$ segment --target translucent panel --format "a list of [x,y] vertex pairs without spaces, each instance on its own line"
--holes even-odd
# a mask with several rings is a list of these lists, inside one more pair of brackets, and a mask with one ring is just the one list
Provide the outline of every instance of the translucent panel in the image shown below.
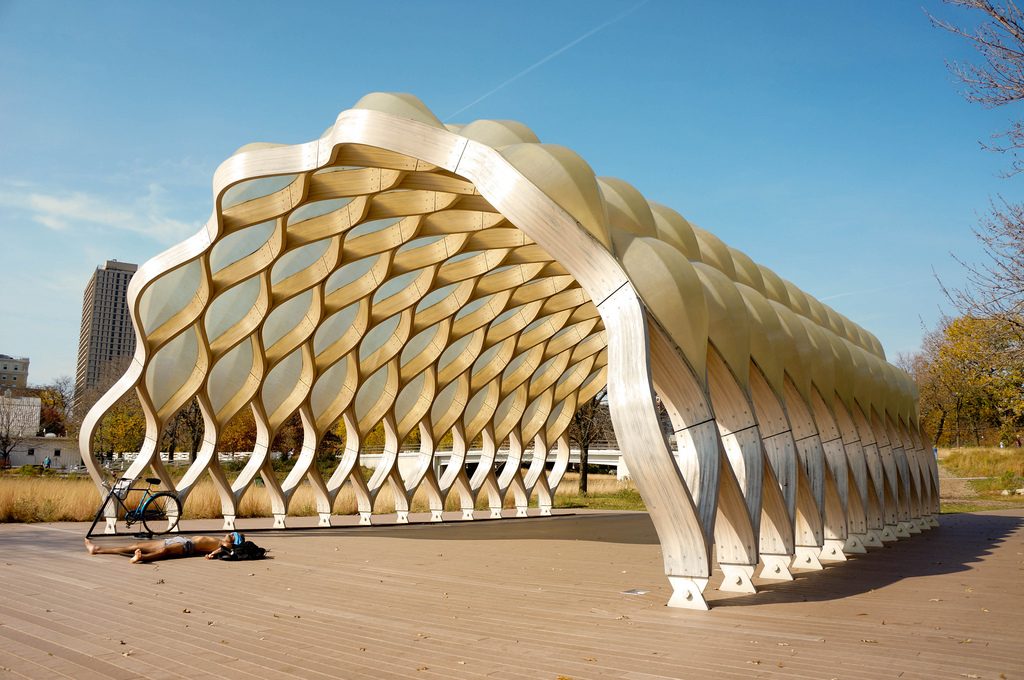
[[419,333],[408,340],[402,349],[400,361],[403,366],[421,354],[430,344],[437,334],[437,326],[435,325]]
[[399,324],[400,318],[398,314],[383,321],[367,332],[360,346],[359,355],[359,360],[362,361],[378,349],[393,336]]
[[504,348],[504,342],[492,346],[483,351],[473,364],[472,373],[475,374],[493,361],[500,350]]
[[355,401],[355,410],[357,420],[362,420],[370,410],[378,401],[386,388],[387,382],[387,365],[378,370],[365,380],[358,390]]
[[318,417],[331,405],[342,390],[348,371],[348,362],[342,361],[335,364],[321,375],[314,386],[311,396],[311,404],[314,415]]
[[531,380],[535,380],[537,376],[545,374],[559,360],[561,355],[557,355],[552,357],[540,364],[534,372]]
[[517,396],[517,392],[514,391],[502,400],[499,404],[497,408],[493,419],[495,423],[502,423],[508,416],[513,407],[516,403]]
[[473,335],[467,335],[455,341],[445,349],[438,362],[439,371],[445,368],[464,353],[473,337]]
[[237,346],[220,359],[210,372],[208,387],[208,394],[214,411],[218,412],[241,390],[252,371],[253,350],[251,342],[246,340]]
[[447,285],[440,288],[429,291],[419,302],[416,307],[416,311],[418,312],[426,309],[450,296],[462,282]]
[[198,289],[201,279],[201,264],[196,260],[162,276],[147,289],[140,302],[140,316],[145,332],[150,333],[188,305]]
[[458,382],[453,382],[444,388],[435,398],[431,407],[431,420],[435,423],[442,421],[452,410],[457,411],[461,411],[461,404],[456,404],[455,402],[458,391]]
[[373,220],[361,223],[349,231],[347,238],[352,239],[361,236],[374,233],[396,224],[402,219],[400,218],[389,218],[381,220]]
[[463,306],[455,316],[456,320],[464,317],[478,310],[482,307],[490,302],[494,297],[494,295],[490,295],[470,301],[465,305]]
[[274,231],[276,224],[276,220],[269,220],[228,235],[218,241],[212,249],[209,259],[211,271],[215,273],[257,251],[270,239]]
[[415,270],[386,280],[375,293],[373,297],[373,302],[376,303],[386,299],[399,292],[413,285],[417,278],[422,274],[421,270]]
[[307,203],[303,204],[290,214],[287,222],[289,226],[296,224],[302,221],[318,217],[348,205],[352,198],[339,198]]
[[330,245],[331,239],[322,239],[291,251],[282,255],[274,265],[271,274],[271,282],[275,284],[305,269],[322,257]]
[[426,378],[424,374],[420,374],[409,383],[406,387],[402,389],[395,403],[394,410],[400,420],[417,407],[417,402],[421,397],[425,386]]
[[256,179],[243,182],[233,186],[225,192],[221,200],[221,209],[226,209],[253,199],[268,195],[287,187],[299,175],[289,174]]
[[[545,315],[537,318],[530,323],[521,331],[520,335],[526,335],[530,333],[535,330],[542,325],[549,319],[550,319],[550,315]],[[558,334],[556,333],[555,338]],[[559,331],[560,333],[564,331]]]
[[[581,330],[578,325],[574,324],[570,324],[560,329],[552,335],[551,340],[552,342],[557,339],[561,337],[567,333],[577,333]],[[544,317],[541,321],[547,320],[551,317]]]
[[210,341],[214,340],[239,321],[252,309],[258,298],[260,290],[260,280],[256,277],[252,277],[224,292],[210,304],[204,317],[204,326]]
[[444,239],[445,235],[433,235],[414,239],[400,246],[396,252],[398,254],[413,250],[417,248],[428,246]]
[[492,326],[496,326],[505,321],[511,318],[521,311],[525,306],[518,306],[513,308],[506,310],[498,315],[491,323]]
[[515,355],[511,360],[503,372],[503,377],[506,378],[513,373],[531,356],[531,352],[522,352],[522,353]]
[[528,423],[538,416],[538,412],[543,405],[545,404],[546,400],[543,395],[539,395],[538,397],[529,403],[524,411],[524,415],[521,422]]
[[466,408],[463,417],[463,422],[467,424],[475,418],[481,411],[488,412],[490,407],[487,400],[489,396],[489,390],[485,389],[481,389],[471,397],[469,403]]
[[339,339],[352,326],[359,308],[359,303],[354,303],[332,315],[322,322],[314,336],[314,353],[319,354]]
[[302,367],[301,351],[297,349],[290,354],[272,369],[268,375],[261,391],[263,403],[268,414],[273,414],[277,409],[292,392],[298,382]]
[[175,392],[182,387],[194,370],[198,354],[198,341],[193,327],[178,336],[154,355],[146,371],[145,382],[147,390],[156,408],[160,409]]
[[313,292],[309,290],[290,299],[278,306],[269,314],[262,328],[262,339],[264,348],[269,348],[282,337],[302,323],[308,312],[312,299]]
[[607,380],[607,376],[598,370],[589,375],[582,383],[579,389],[580,392],[586,392],[591,385],[596,381],[599,381],[603,383]]
[[366,275],[383,255],[378,255],[357,260],[346,264],[333,273],[327,280],[325,286],[325,293],[329,294],[334,291],[347,285]]
[[447,259],[446,262],[448,264],[452,264],[469,259],[469,258],[480,255],[482,251],[469,251],[465,252],[459,253]]

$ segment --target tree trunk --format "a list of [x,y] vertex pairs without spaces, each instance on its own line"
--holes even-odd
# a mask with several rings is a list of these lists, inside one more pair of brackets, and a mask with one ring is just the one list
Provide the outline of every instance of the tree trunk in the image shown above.
[[938,423],[936,433],[934,439],[934,446],[938,447],[942,435],[944,430],[944,425],[947,415],[947,411],[943,409],[940,412],[940,419]]
[[588,490],[588,471],[589,445],[584,443],[580,448],[580,467],[579,490],[580,494],[586,494]]

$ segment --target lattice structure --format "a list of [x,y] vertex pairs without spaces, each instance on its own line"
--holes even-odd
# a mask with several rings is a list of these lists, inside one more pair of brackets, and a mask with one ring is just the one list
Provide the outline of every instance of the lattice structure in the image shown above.
[[[206,472],[220,491],[225,527],[232,527],[240,500],[261,475],[271,497],[275,526],[285,526],[291,496],[305,480],[314,488],[322,525],[329,525],[333,503],[344,482],[355,488],[362,520],[369,523],[380,489],[391,486],[400,522],[407,520],[412,493],[424,489],[437,522],[449,497],[457,497],[467,520],[481,497],[497,519],[507,497],[524,517],[532,497],[545,515],[568,461],[567,426],[578,405],[608,385],[609,404],[622,453],[659,533],[674,606],[706,608],[703,592],[715,561],[725,573],[724,589],[753,590],[751,578],[760,561],[764,578],[791,578],[790,568],[812,568],[934,525],[938,471],[918,429],[915,388],[907,376],[887,362],[875,337],[665,206],[652,204],[624,180],[597,177],[582,159],[563,147],[544,145],[522,123],[480,120],[465,126],[446,126],[410,94],[370,94],[342,115],[318,140],[298,145],[248,144],[221,165],[214,177],[215,211],[201,232],[143,265],[133,279],[128,297],[139,340],[134,363],[86,417],[81,434],[82,455],[98,485],[102,475],[90,452],[100,418],[123,395],[135,388],[147,415],[147,440],[126,475],[137,478],[148,467],[174,487],[158,456],[158,439],[166,422],[195,396],[204,415],[205,438],[197,460],[175,487],[185,497]],[[242,473],[230,484],[217,463],[218,440],[226,424],[244,409],[252,409],[259,439]],[[305,436],[298,462],[282,484],[272,473],[269,448],[279,427],[298,412]],[[339,418],[345,423],[345,452],[335,473],[323,480],[314,462],[318,445]],[[386,433],[385,458],[367,480],[359,467],[361,441],[381,422]],[[396,463],[401,444],[414,429],[420,433],[420,465],[404,476]],[[451,460],[438,475],[433,462],[437,442],[450,433],[454,442]],[[676,445],[671,448],[657,421],[655,390],[670,414]],[[481,437],[481,463],[468,475],[465,450]],[[509,456],[499,465],[495,452],[504,445]]]

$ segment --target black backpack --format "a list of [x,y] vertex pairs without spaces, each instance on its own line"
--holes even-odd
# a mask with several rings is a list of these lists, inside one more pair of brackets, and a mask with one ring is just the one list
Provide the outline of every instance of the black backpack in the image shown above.
[[230,549],[222,550],[218,555],[219,559],[232,561],[247,560],[254,560],[263,559],[267,553],[266,549],[258,546],[251,541],[246,540]]

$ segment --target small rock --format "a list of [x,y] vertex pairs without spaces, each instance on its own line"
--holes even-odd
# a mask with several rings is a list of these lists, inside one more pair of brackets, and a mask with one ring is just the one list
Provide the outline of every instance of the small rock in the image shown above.
[[1024,495],[1024,488],[1019,488],[1015,490],[1016,495]]
[[1002,496],[1007,496],[1011,495],[1011,492],[1009,490],[1005,490],[1005,489],[1000,492]]

